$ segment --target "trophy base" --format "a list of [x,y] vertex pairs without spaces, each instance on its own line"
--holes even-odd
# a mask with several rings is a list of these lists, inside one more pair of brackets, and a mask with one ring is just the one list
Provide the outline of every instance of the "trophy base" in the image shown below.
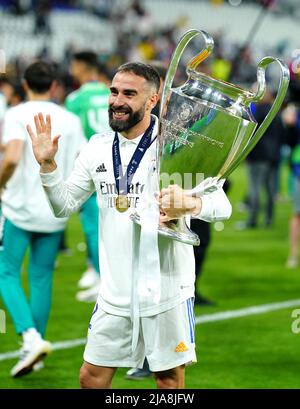
[[[173,222],[169,222],[164,226],[159,225],[158,230],[159,235],[187,244],[195,246],[200,246],[200,240],[197,234],[196,234],[190,230],[183,218],[183,223]],[[135,213],[130,216],[130,219],[135,223],[141,225],[140,221],[140,217],[138,213]]]

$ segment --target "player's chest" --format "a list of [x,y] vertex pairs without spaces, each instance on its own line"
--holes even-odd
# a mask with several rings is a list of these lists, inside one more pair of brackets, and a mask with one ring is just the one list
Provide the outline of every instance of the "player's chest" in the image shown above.
[[[95,157],[91,171],[92,176],[96,189],[97,193],[101,196],[113,195],[114,196],[118,194],[118,183],[116,179],[126,175],[128,167],[131,163],[135,150],[132,146],[128,148],[123,148],[120,152],[121,163],[116,163],[113,158],[112,149],[102,153],[99,157]],[[154,149],[148,149],[142,158],[140,162],[134,171],[128,184],[128,194],[133,193],[138,196],[143,191],[143,187],[147,181],[149,174],[156,170],[156,155]],[[116,165],[119,166],[120,171],[116,171]]]

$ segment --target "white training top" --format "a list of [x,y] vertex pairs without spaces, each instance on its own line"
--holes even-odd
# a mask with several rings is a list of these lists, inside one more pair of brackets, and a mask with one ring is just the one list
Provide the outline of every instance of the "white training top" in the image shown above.
[[86,143],[80,121],[77,116],[67,111],[63,108],[51,102],[45,101],[29,101],[7,110],[4,121],[3,140],[3,144],[7,144],[10,141],[17,139],[24,141],[24,146],[21,159],[16,168],[14,173],[8,182],[2,194],[2,211],[5,217],[17,226],[28,231],[41,232],[52,232],[63,230],[66,224],[67,218],[59,219],[54,217],[43,189],[40,182],[39,171],[39,166],[33,154],[31,140],[26,129],[27,123],[35,131],[34,116],[41,111],[45,115],[50,113],[52,124],[52,135],[60,134],[59,145],[59,152],[56,158],[57,162],[62,169],[64,177],[68,177],[74,165],[75,159],[80,151]]
[[0,123],[2,126],[2,120],[3,122],[4,117],[7,107],[5,96],[0,92]]
[[[67,181],[63,181],[58,167],[54,172],[41,174],[42,182],[56,217],[64,217],[76,210],[96,189],[99,205],[99,253],[101,277],[101,287],[98,299],[99,307],[108,313],[123,316],[130,316],[130,309],[133,292],[138,291],[133,284],[136,274],[133,270],[133,257],[136,245],[133,241],[134,235],[133,223],[129,217],[137,208],[148,177],[153,170],[156,159],[156,141],[152,144],[145,154],[132,180],[129,193],[130,207],[125,213],[118,212],[115,207],[116,191],[112,157],[112,145],[115,133],[112,131],[93,136],[77,158],[74,169]],[[194,290],[195,272],[193,246],[159,236],[158,240],[160,261],[160,278],[161,290],[159,302],[139,294],[139,316],[151,316],[167,310],[187,299],[194,296]],[[231,206],[223,190],[219,189],[214,192],[203,197],[203,205],[199,218],[209,221],[225,219],[231,216]],[[120,152],[124,174],[127,166],[142,136],[132,140],[128,140],[119,134]],[[143,276],[138,280],[147,280],[147,275],[151,277],[151,271],[143,271]],[[153,136],[157,135],[157,123],[154,129]]]

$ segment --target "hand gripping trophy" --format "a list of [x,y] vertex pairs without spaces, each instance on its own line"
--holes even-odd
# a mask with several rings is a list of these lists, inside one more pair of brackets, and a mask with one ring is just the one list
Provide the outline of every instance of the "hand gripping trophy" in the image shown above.
[[[195,70],[197,66],[208,57],[213,49],[214,43],[212,37],[204,31],[190,30],[182,36],[175,50],[166,76],[161,103],[159,123],[158,146],[158,155],[160,187],[166,187],[170,180],[163,175],[180,175],[183,182],[189,174],[189,194],[202,195],[213,190],[224,179],[243,161],[261,138],[282,105],[289,83],[289,70],[285,63],[278,59],[269,56],[262,59],[258,65],[257,78],[258,86],[256,94],[229,83],[211,77]],[[280,68],[280,80],[278,92],[270,111],[256,132],[257,123],[251,113],[250,104],[261,100],[266,89],[265,70],[271,63],[277,63]],[[172,88],[173,80],[182,54],[188,43],[199,34],[203,37],[205,45],[202,51],[187,64],[187,71],[188,79],[183,85],[177,88]],[[193,245],[199,244],[198,236],[188,229],[184,219],[158,227],[159,234]],[[138,223],[139,219],[138,214],[133,214],[132,219]],[[199,175],[205,179],[199,186]],[[182,183],[182,188],[186,189],[186,184]]]

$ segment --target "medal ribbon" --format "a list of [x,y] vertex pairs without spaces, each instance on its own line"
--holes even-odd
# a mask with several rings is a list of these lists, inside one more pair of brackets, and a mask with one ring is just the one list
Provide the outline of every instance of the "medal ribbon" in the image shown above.
[[112,148],[113,167],[116,184],[116,188],[119,195],[127,195],[132,179],[146,151],[151,145],[154,142],[155,138],[151,141],[151,137],[155,123],[155,119],[151,117],[151,122],[140,141],[128,165],[125,175],[123,175],[122,165],[119,144],[119,140],[117,132],[115,132],[115,135]]

